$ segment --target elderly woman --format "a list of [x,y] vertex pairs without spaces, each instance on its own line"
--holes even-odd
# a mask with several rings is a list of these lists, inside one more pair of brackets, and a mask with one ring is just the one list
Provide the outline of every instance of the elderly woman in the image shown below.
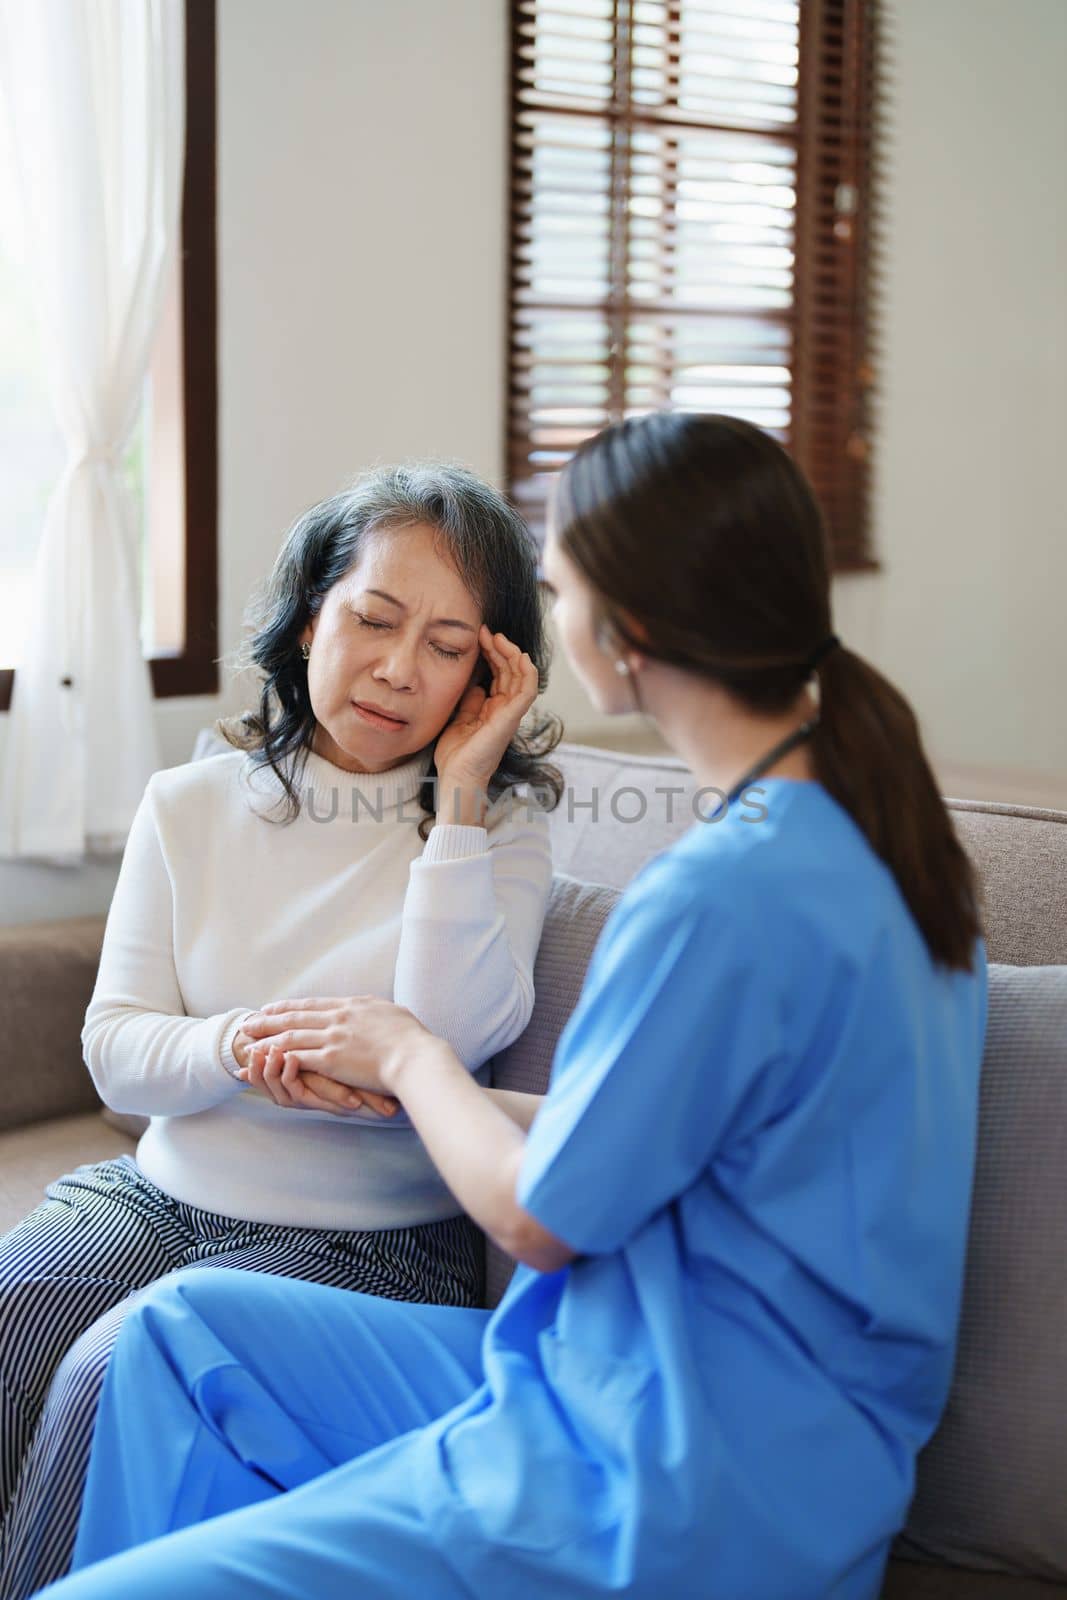
[[106,1104],[152,1118],[135,1155],[80,1168],[49,1186],[46,1200],[0,1244],[0,1513],[3,1517],[2,1595],[12,1600],[67,1568],[95,1408],[105,1364],[132,1295],[179,1266],[244,1267],[402,1300],[471,1307],[480,1299],[480,1239],[396,1101],[370,1090],[342,1105],[310,1096],[295,1111],[242,1080],[251,1041],[241,1026],[251,1012],[280,997],[372,993],[401,1004],[447,1040],[479,1083],[491,1056],[523,1031],[533,1006],[532,971],[552,874],[546,824],[536,792],[558,796],[559,774],[539,762],[559,736],[551,720],[520,733],[546,669],[535,551],[520,516],[492,489],[462,469],[418,466],[377,471],[307,513],[289,532],[258,607],[249,658],[264,676],[259,708],[225,731],[235,751],[154,774],[130,830],[83,1035],[86,1062]]

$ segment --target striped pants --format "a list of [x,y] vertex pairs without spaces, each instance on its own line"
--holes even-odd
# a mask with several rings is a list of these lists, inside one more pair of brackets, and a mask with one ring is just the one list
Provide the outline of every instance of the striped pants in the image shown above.
[[121,1324],[139,1290],[185,1266],[245,1268],[402,1300],[474,1307],[481,1302],[481,1236],[466,1216],[397,1230],[343,1232],[243,1222],[183,1204],[149,1182],[129,1155],[77,1170],[47,1187],[47,1199],[0,1243],[0,1600],[21,1600],[69,1570],[98,1399],[107,1362]]

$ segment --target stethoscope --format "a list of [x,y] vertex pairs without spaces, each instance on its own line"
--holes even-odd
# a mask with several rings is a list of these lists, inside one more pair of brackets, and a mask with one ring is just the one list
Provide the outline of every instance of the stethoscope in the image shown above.
[[[726,810],[732,806],[749,785],[782,757],[810,736],[818,725],[818,718],[813,718],[800,725],[763,756],[731,789],[725,797],[724,805]],[[704,820],[715,821],[719,808]]]

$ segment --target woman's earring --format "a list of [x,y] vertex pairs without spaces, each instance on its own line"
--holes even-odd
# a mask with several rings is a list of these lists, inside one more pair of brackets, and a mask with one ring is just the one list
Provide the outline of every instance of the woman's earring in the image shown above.
[[628,676],[630,672],[630,668],[627,662],[622,658],[617,658],[614,664],[616,672],[622,676]]
[[305,641],[301,646],[301,653],[305,662],[310,659],[311,649],[310,643]]

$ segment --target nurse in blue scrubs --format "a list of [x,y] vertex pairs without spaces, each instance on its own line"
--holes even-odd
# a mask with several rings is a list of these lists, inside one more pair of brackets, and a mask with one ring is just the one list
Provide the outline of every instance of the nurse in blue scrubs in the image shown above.
[[544,565],[563,645],[599,712],[645,711],[704,789],[704,817],[638,875],[605,927],[543,1099],[481,1090],[452,1052],[406,1012],[379,999],[301,997],[260,1014],[254,1076],[283,1105],[343,1108],[351,1086],[397,1096],[462,1205],[521,1265],[495,1313],[397,1303],[259,1274],[180,1272],[152,1287],[124,1327],[104,1390],[73,1574],[51,1592],[65,1600],[380,1600],[626,1596],[698,1600],[873,1600],[913,1490],[915,1456],[936,1425],[947,1395],[957,1332],[986,1007],[985,956],[972,881],[904,698],[832,633],[826,537],[811,492],[789,458],[767,434],[730,417],[655,415],[613,427],[581,448],[561,479]]

